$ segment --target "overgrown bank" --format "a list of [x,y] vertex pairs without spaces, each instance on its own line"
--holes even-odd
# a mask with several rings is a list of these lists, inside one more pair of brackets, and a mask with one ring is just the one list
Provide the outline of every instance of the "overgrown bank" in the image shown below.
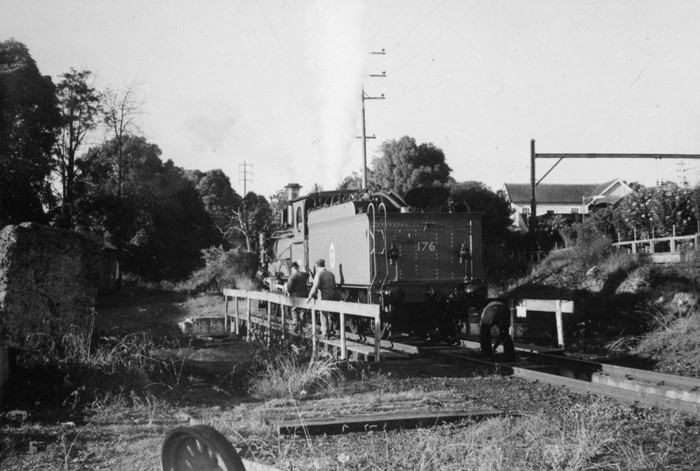
[[531,269],[530,273],[503,289],[504,295],[515,298],[562,299],[574,300],[576,313],[566,325],[567,350],[603,356],[672,373],[700,376],[700,263],[656,265],[643,254],[628,254],[617,251],[606,238],[593,236],[572,248],[553,252]]

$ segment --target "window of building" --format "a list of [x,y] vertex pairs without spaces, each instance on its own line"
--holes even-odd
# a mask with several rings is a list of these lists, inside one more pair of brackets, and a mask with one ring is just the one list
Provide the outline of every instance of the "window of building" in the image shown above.
[[571,213],[574,214],[578,214],[579,212],[579,208],[571,208]]

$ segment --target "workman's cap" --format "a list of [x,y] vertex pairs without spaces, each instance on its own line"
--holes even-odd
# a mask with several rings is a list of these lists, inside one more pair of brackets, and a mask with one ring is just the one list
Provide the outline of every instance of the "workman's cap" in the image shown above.
[[292,262],[291,267],[292,268],[299,268],[299,266],[297,262]]
[[320,259],[315,262],[315,264],[316,266],[321,267],[325,267],[325,261],[324,259]]

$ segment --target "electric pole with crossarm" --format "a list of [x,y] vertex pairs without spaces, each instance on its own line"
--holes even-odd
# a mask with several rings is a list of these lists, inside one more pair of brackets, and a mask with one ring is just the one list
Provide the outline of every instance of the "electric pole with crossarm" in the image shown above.
[[[384,94],[378,97],[371,96],[366,93],[363,85],[362,90],[362,136],[361,136],[363,147],[363,157],[362,180],[362,184],[361,189],[364,190],[367,186],[367,139],[376,139],[376,135],[367,136],[366,132],[365,101],[368,100],[385,99]],[[382,72],[381,74],[370,74],[369,77],[386,77],[386,72]],[[374,55],[385,55],[386,53],[384,49],[380,51],[370,53]]]
[[[250,180],[252,184],[253,170],[252,172],[253,164],[247,164],[244,160],[244,164],[239,164],[239,182],[243,182],[243,192],[242,197],[243,195],[244,199],[247,194],[247,184]],[[250,168],[252,170],[247,170]]]

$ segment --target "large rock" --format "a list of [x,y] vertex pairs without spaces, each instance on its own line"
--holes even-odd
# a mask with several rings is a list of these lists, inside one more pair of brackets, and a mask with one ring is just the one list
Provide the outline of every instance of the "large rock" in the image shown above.
[[36,334],[58,335],[64,332],[88,333],[98,286],[102,252],[102,244],[94,237],[74,232],[31,223],[25,223],[15,226],[7,226],[0,233],[0,343],[17,347],[23,345],[30,336],[36,338]]

